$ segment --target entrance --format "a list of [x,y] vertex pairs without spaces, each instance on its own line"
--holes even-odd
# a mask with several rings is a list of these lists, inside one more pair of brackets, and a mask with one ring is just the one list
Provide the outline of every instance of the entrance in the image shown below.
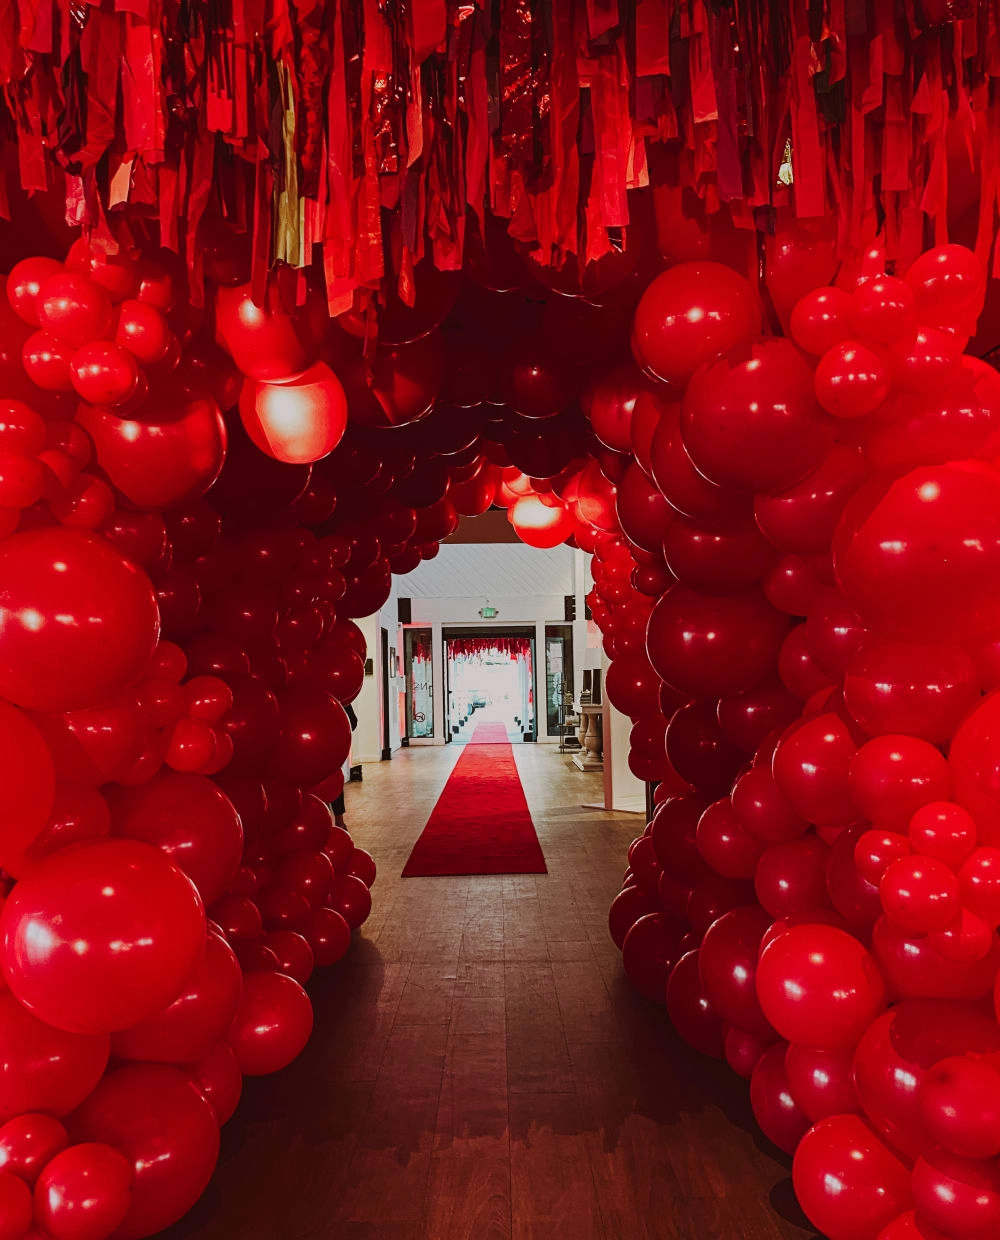
[[537,711],[535,630],[524,627],[489,633],[474,629],[445,629],[443,633],[445,681],[444,688],[445,740],[465,744],[479,722],[502,723],[512,743],[537,740]]

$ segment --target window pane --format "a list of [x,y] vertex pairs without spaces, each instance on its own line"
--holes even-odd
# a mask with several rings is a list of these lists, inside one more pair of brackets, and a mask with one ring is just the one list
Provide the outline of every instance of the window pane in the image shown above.
[[433,708],[432,642],[430,629],[404,629],[404,666],[406,685],[406,735],[410,738],[432,737],[434,729]]
[[557,735],[559,727],[559,705],[562,700],[568,707],[573,697],[573,662],[572,629],[571,625],[548,625],[545,631],[546,663],[546,715],[549,735]]

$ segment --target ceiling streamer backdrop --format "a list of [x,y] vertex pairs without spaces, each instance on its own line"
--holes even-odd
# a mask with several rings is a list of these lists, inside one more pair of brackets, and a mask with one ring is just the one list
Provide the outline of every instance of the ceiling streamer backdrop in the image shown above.
[[698,0],[503,0],[493,4],[432,0],[233,0],[223,4],[170,0],[25,0],[0,12],[1,217],[17,212],[16,191],[48,192],[32,223],[81,225],[106,249],[151,238],[185,257],[196,302],[204,272],[227,262],[219,232],[248,233],[255,299],[262,300],[267,270],[280,262],[302,270],[321,252],[328,307],[335,315],[356,306],[355,292],[387,284],[411,306],[421,257],[447,272],[486,252],[480,236],[499,222],[533,262],[563,281],[601,283],[601,267],[627,265],[642,226],[627,190],[653,185],[661,247],[706,248],[705,222],[769,230],[766,208],[785,208],[801,222],[835,219],[839,255],[857,252],[882,227],[887,255],[908,265],[929,239],[940,245],[956,225],[985,263],[994,237],[997,166],[991,83],[1000,70],[1000,39],[994,4],[972,0],[916,0],[868,6],[855,0],[739,0],[719,8]]

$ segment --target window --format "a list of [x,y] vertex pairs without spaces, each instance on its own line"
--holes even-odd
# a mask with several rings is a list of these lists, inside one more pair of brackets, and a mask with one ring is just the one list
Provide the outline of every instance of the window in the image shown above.
[[559,734],[559,707],[561,702],[568,706],[573,702],[574,692],[572,625],[547,625],[545,630],[546,712],[548,735]]
[[431,737],[434,733],[432,640],[430,629],[406,628],[404,632],[404,666],[406,689],[406,734],[408,738],[420,738]]

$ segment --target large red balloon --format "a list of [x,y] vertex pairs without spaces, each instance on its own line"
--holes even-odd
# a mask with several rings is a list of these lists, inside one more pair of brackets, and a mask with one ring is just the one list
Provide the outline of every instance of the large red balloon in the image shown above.
[[315,359],[326,317],[322,299],[310,297],[305,306],[289,311],[282,305],[278,288],[272,281],[263,306],[254,305],[250,284],[217,288],[215,303],[215,323],[216,339],[229,353],[242,373],[257,380],[279,381],[301,374]]
[[958,645],[905,643],[867,635],[848,662],[844,684],[845,705],[861,728],[871,736],[893,733],[905,733],[937,744],[949,740],[979,698],[975,664],[970,655]]
[[698,697],[720,697],[749,691],[773,670],[789,623],[788,618],[770,606],[758,589],[725,596],[710,596],[679,585],[660,598],[649,618],[647,645],[650,661],[660,677],[679,691]]
[[783,491],[801,481],[821,464],[832,438],[832,429],[814,397],[812,372],[790,341],[765,338],[748,350],[738,351],[697,373],[687,388],[682,408],[681,423],[684,444],[696,468],[715,484],[746,493]]
[[877,963],[858,940],[835,927],[818,924],[795,925],[766,946],[757,969],[757,990],[763,1012],[777,1031],[789,1041],[823,1050],[835,1050],[853,1045],[873,1020],[885,1001],[885,988]]
[[287,1066],[301,1051],[307,1042],[313,1026],[313,1009],[308,997],[298,982],[284,974],[258,971],[246,975],[241,1001],[227,1036],[236,1053],[242,1073],[252,1076],[265,1075]]
[[275,778],[308,787],[317,784],[343,765],[350,751],[351,730],[344,708],[325,689],[309,684],[298,684],[285,690],[279,695],[280,735],[269,761],[269,769]]
[[81,1103],[101,1078],[108,1061],[110,1046],[107,1034],[86,1035],[64,1032],[42,1022],[19,1003],[9,991],[0,991],[0,1123],[25,1113],[40,1112],[57,1117],[65,1115]]
[[882,635],[902,641],[935,642],[962,640],[986,633],[1000,624],[1000,475],[983,464],[968,462],[916,469],[896,481],[875,480],[862,488],[846,506],[834,542],[834,565],[842,590],[868,626]]
[[715,1011],[729,1024],[760,1036],[774,1037],[773,1027],[764,1015],[757,997],[755,981],[757,962],[761,941],[772,920],[771,916],[756,905],[747,905],[727,913],[714,922],[705,934],[699,955],[700,977],[705,994]]
[[205,776],[165,771],[139,787],[118,790],[111,798],[113,834],[153,844],[167,855],[194,883],[206,907],[212,904],[229,889],[241,859],[243,848],[243,829],[236,809],[220,788]]
[[325,362],[317,362],[303,373],[280,383],[246,379],[240,399],[240,414],[245,428],[256,446],[277,460],[292,464],[308,464],[328,455],[340,441],[347,426],[347,403],[343,388],[336,376]]
[[661,1004],[665,1002],[667,982],[671,971],[683,952],[682,943],[685,932],[684,923],[661,912],[655,912],[638,918],[628,931],[622,945],[622,963],[629,981],[646,998]]
[[218,1159],[219,1131],[211,1105],[181,1069],[153,1064],[123,1066],[109,1072],[83,1105],[69,1118],[67,1126],[74,1141],[104,1143],[122,1152],[133,1166],[135,1181],[128,1213],[115,1234],[116,1240],[140,1240],[171,1225],[185,1214],[204,1192]]
[[123,1153],[107,1144],[91,1142],[75,1145],[57,1154],[44,1169],[35,1191],[35,1217],[47,1236],[54,1240],[103,1240],[116,1232],[130,1209],[135,1178],[135,1170]]
[[820,1120],[803,1138],[796,1151],[793,1166],[793,1183],[798,1201],[812,1223],[830,1240],[877,1240],[882,1229],[911,1205],[909,1170],[857,1115],[837,1115]]
[[633,352],[642,369],[664,382],[680,386],[687,382],[699,366],[752,339],[760,328],[760,306],[748,281],[731,268],[715,262],[694,262],[680,264],[655,278],[647,288],[637,308],[632,335]]
[[57,1027],[79,1033],[103,1033],[125,1029],[161,1010],[175,999],[204,947],[205,923],[204,907],[191,881],[160,850],[133,840],[108,840],[72,846],[43,859],[17,885],[6,902],[0,924],[3,973],[13,994],[40,1018]]
[[105,541],[93,535],[64,528],[48,528],[17,533],[0,543],[0,693],[15,703],[35,710],[62,711],[98,705],[138,679],[148,664],[159,635],[159,617],[149,578]]
[[184,982],[179,996],[162,1011],[112,1037],[112,1050],[116,1057],[122,1059],[184,1064],[195,1062],[219,1039],[225,1036],[239,1004],[243,979],[237,959],[226,941],[215,933],[208,933],[204,953]]
[[81,405],[76,418],[93,440],[97,462],[113,484],[136,508],[156,511],[201,496],[213,485],[223,466],[227,443],[226,429],[217,403],[206,391],[187,388],[173,381],[156,389],[143,403],[139,416],[123,417],[92,405]]

